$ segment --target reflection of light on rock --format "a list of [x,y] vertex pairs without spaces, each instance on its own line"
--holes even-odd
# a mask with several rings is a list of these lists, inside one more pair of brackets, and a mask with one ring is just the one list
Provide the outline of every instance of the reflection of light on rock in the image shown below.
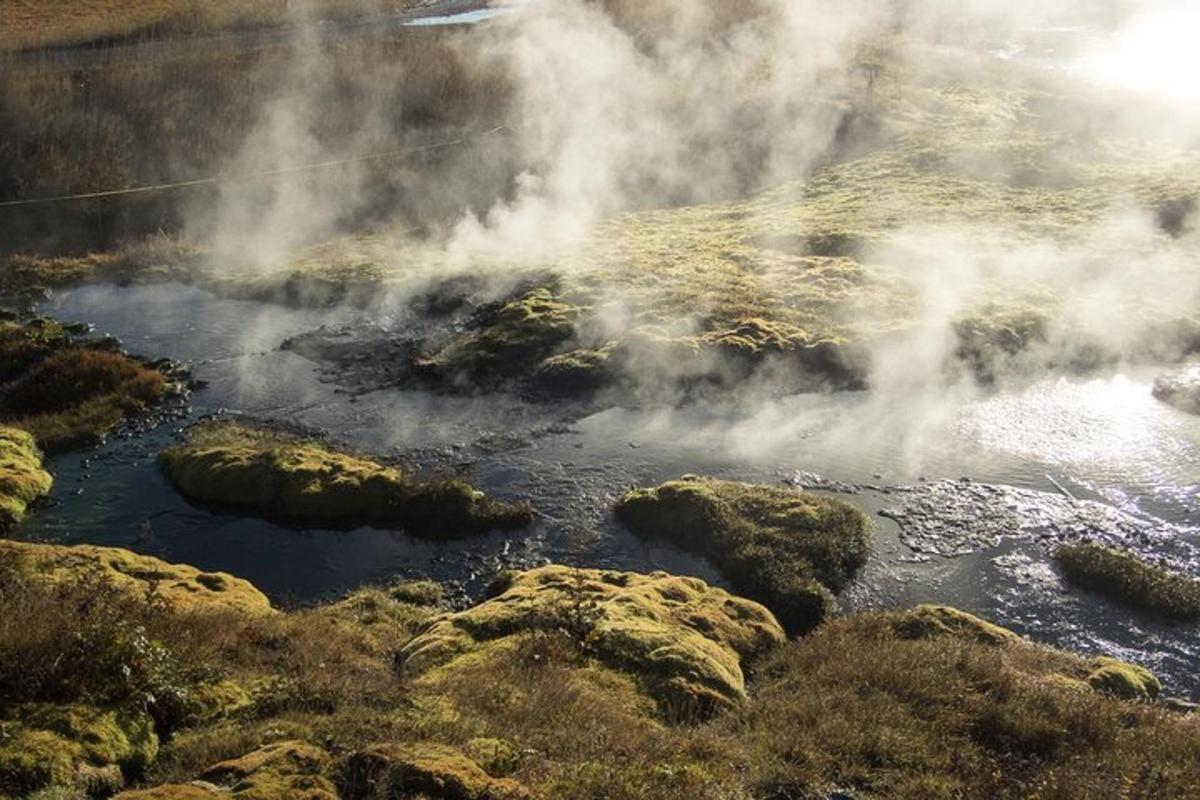
[[1083,62],[1084,70],[1100,81],[1111,86],[1155,94],[1175,99],[1200,99],[1200,49],[1196,45],[1196,37],[1200,30],[1200,5],[1178,3],[1173,7],[1151,11],[1137,18],[1104,47],[1097,50]]
[[1149,385],[1119,376],[1107,379],[1085,380],[1055,379],[1037,382],[1023,391],[1003,394],[977,404],[967,411],[961,422],[963,432],[991,448],[1052,463],[1097,467],[1127,466],[1141,462],[1145,465],[1161,463],[1166,452],[1177,454],[1191,447],[1175,430],[1173,414],[1152,398]]

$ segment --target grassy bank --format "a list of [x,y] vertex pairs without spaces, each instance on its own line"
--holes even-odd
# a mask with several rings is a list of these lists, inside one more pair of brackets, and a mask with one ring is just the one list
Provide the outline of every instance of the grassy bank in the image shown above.
[[[1091,798],[1123,786],[1121,797],[1186,797],[1200,779],[1200,726],[1197,719],[1111,693],[1123,675],[1141,681],[1134,668],[1038,647],[963,613],[937,609],[857,616],[825,624],[804,639],[785,644],[766,611],[691,579],[552,568],[521,575],[503,595],[452,615],[432,605],[437,594],[403,586],[363,590],[337,602],[298,612],[238,611],[202,598],[180,607],[153,590],[181,569],[149,559],[119,588],[92,571],[90,550],[13,544],[0,578],[0,794],[12,797],[54,786],[58,797],[103,796],[132,788],[124,798],[296,797],[365,800],[387,785],[433,798],[536,797],[624,800],[823,797],[835,789],[878,798]],[[722,697],[702,715],[677,714],[688,706],[656,703],[667,683]],[[49,557],[78,571],[74,581],[47,582],[28,565]]]

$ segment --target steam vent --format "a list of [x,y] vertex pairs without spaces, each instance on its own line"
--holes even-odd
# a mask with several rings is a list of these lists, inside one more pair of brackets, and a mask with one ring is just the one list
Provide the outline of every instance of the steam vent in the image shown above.
[[1200,81],[1200,7],[1192,0],[743,0],[0,0],[0,800],[1200,800]]

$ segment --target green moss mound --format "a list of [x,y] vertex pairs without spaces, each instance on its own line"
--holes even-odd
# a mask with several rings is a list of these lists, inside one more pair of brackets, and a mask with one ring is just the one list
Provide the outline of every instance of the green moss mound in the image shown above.
[[497,502],[460,480],[422,481],[405,471],[290,435],[228,423],[213,423],[192,428],[186,443],[163,452],[159,461],[166,475],[181,493],[193,500],[250,510],[265,516],[310,524],[399,526],[416,535],[444,539],[470,535],[493,529],[508,529],[525,525],[533,519],[530,505]]
[[1055,552],[1055,557],[1066,578],[1073,584],[1098,593],[1115,601],[1151,612],[1173,620],[1191,622],[1200,619],[1200,582],[1143,561],[1134,555],[1094,544],[1080,544],[1061,547]]
[[0,380],[12,381],[13,385],[0,401],[0,421],[32,433],[43,450],[60,452],[99,441],[127,418],[137,415],[163,400],[173,390],[165,374],[122,353],[100,347],[98,343],[76,343],[67,327],[51,320],[35,319],[23,324],[10,322],[0,323]]
[[1125,700],[1156,700],[1161,690],[1161,683],[1153,673],[1142,667],[1108,657],[1101,657],[1093,664],[1094,668],[1087,677],[1088,684],[1097,691]]
[[671,716],[705,716],[743,701],[746,696],[744,665],[784,642],[784,633],[769,611],[753,602],[736,597],[696,579],[657,573],[645,575],[550,566],[516,576],[507,590],[494,599],[436,622],[401,651],[399,659],[406,674],[453,680],[454,671],[492,649],[513,646],[513,637],[536,631],[560,631],[602,663],[636,676]]
[[85,545],[69,546],[32,543],[0,540],[0,562],[17,570],[21,579],[53,586],[81,585],[98,578],[108,586],[138,599],[151,596],[171,609],[182,611],[222,609],[252,614],[270,613],[271,607],[268,598],[249,582],[224,573],[204,572],[188,565],[174,564],[126,550]]
[[59,791],[89,796],[106,796],[122,786],[126,777],[141,775],[158,754],[159,742],[150,719],[143,714],[99,709],[81,704],[62,705],[35,704],[18,707],[9,711],[17,721],[0,723],[0,797],[6,792],[18,797],[40,791]]
[[51,475],[42,468],[42,460],[33,436],[22,430],[0,426],[0,532],[6,531],[24,519],[31,503],[50,492],[53,482]]
[[810,631],[828,616],[835,605],[834,594],[843,588],[867,559],[870,547],[868,519],[860,512],[844,502],[781,488],[689,476],[654,488],[633,490],[620,499],[615,509],[618,518],[638,536],[664,538],[693,553],[709,558],[742,594],[768,605],[791,635]]
[[1015,633],[993,623],[952,607],[928,604],[924,604],[897,616],[894,628],[898,636],[907,639],[922,639],[945,635],[963,637],[988,645],[1002,645],[1021,641]]
[[477,331],[460,337],[432,356],[419,363],[420,367],[445,383],[479,385],[526,374],[575,336],[574,321],[579,312],[578,308],[555,299],[553,292],[545,288],[536,290],[506,304]]
[[525,800],[533,795],[516,781],[492,777],[474,761],[455,748],[435,743],[411,744],[381,744],[359,751],[346,758],[339,768],[339,784],[346,800],[369,800],[380,797],[427,797],[433,800]]

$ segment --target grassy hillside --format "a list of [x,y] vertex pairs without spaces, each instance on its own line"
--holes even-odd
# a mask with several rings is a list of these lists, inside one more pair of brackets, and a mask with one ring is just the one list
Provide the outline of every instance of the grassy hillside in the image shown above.
[[399,11],[419,5],[419,0],[312,0],[306,4],[293,0],[73,0],[6,0],[0,7],[0,50],[72,45],[106,39],[175,37],[214,33],[235,29],[277,25],[296,19],[301,10],[320,18],[341,18]]

